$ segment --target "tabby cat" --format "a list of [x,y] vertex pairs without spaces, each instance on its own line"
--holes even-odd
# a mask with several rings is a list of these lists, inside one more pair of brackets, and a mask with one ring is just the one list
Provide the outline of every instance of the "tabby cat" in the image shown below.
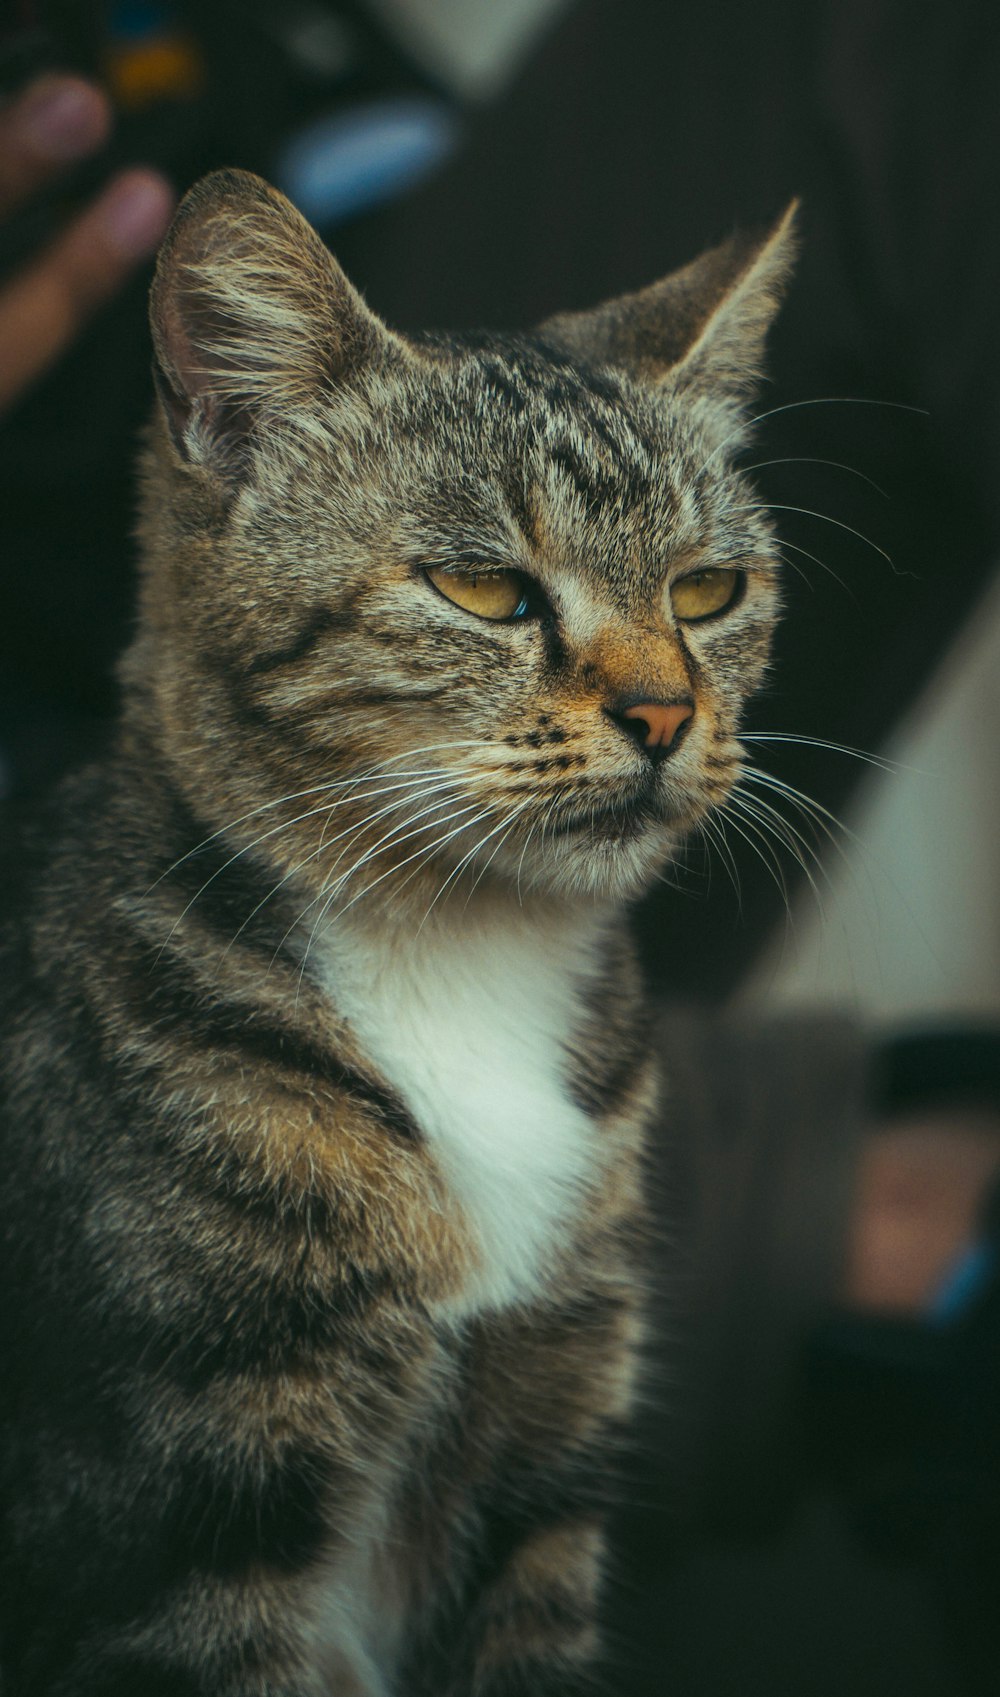
[[6,1697],[538,1697],[586,1688],[598,1661],[603,1509],[612,1460],[629,1414],[642,1329],[638,1260],[641,1138],[656,1095],[646,1007],[626,937],[624,910],[735,782],[740,708],[764,672],[777,607],[776,550],[767,521],[734,460],[791,252],[790,215],[765,239],[734,239],[654,287],[521,336],[406,339],[382,326],[293,207],[256,177],[225,170],[188,194],[162,251],[151,297],[159,407],[143,465],[141,609],[122,673],[125,711],[108,757],[71,779],[21,839],[3,961],[4,1286],[2,1687]]

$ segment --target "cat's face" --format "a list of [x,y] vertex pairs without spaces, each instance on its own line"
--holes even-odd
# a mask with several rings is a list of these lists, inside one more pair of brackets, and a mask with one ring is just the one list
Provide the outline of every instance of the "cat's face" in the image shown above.
[[[737,773],[739,711],[765,668],[777,605],[775,548],[751,487],[732,468],[742,397],[785,262],[774,243],[713,263],[700,313],[692,303],[691,268],[672,304],[650,290],[617,313],[556,320],[533,337],[404,343],[381,328],[295,216],[251,180],[227,176],[186,215],[162,262],[154,308],[168,422],[147,493],[144,631],[129,670],[154,696],[189,785],[222,825],[255,811],[238,835],[264,838],[257,850],[337,909],[380,882],[383,895],[467,888],[478,878],[571,891],[635,894],[728,791]],[[656,319],[644,337],[636,325],[643,309]]]

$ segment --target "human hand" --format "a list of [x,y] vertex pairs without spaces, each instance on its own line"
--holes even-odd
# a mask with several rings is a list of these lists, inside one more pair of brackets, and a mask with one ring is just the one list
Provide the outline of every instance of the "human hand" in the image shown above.
[[[90,204],[14,278],[0,286],[0,413],[8,409],[21,393],[42,374],[76,336],[92,312],[121,287],[137,264],[152,252],[166,230],[174,198],[167,181],[152,169],[134,168],[116,174]],[[0,218],[5,217],[64,167],[96,151],[106,139],[112,119],[108,102],[97,87],[73,75],[50,74],[38,79],[0,111]]]
[[1000,1173],[1000,1118],[990,1109],[957,1108],[949,1112],[940,1109],[903,1116],[888,1122],[868,1140],[861,1159],[845,1272],[844,1300],[855,1308],[915,1315],[921,1313],[958,1255],[973,1239],[984,1200]]

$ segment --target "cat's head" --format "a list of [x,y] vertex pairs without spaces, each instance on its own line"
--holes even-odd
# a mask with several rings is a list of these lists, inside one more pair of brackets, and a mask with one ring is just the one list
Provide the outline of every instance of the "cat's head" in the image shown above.
[[526,336],[403,339],[379,323],[302,217],[273,189],[245,173],[218,172],[187,195],[161,253],[151,304],[161,412],[145,474],[142,627],[125,668],[135,710],[145,713],[199,811],[244,841],[311,891],[331,891],[330,912],[379,882],[384,897],[498,880],[570,891],[636,893],[732,786],[739,766],[739,713],[765,668],[778,604],[775,544],[752,487],[734,465],[769,326],[791,261],[791,214],[764,238],[732,240],[654,286],[586,313],[558,316]]

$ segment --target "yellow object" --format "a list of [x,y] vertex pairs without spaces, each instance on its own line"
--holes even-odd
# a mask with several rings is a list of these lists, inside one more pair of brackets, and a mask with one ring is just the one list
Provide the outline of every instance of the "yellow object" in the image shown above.
[[685,575],[674,582],[669,592],[674,614],[680,620],[695,621],[723,610],[733,599],[738,586],[738,572],[732,568],[705,568]]
[[429,567],[425,574],[443,596],[465,610],[487,619],[504,620],[512,617],[520,610],[525,600],[523,582],[519,574],[509,570],[451,570],[441,567]]
[[163,100],[191,98],[199,92],[204,81],[204,63],[196,43],[184,34],[172,34],[145,41],[116,44],[108,50],[106,69],[110,88],[117,105],[129,110],[137,110]]

